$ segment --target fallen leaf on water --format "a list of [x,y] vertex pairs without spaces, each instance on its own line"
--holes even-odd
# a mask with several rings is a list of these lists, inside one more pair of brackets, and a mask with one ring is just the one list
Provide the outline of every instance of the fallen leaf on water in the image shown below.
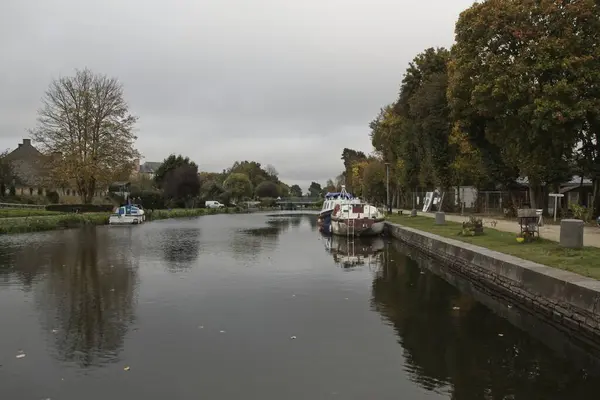
[[455,306],[454,305],[453,310],[458,310],[461,308],[456,306]]
[[128,371],[131,369],[129,368],[131,367],[127,366],[125,368],[124,366],[124,371]]
[[25,357],[26,355],[23,353],[21,354],[16,355],[16,357],[17,359],[21,359]]

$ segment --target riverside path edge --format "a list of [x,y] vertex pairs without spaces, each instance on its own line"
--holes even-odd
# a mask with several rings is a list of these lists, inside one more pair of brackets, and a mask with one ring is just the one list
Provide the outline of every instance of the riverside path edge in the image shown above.
[[511,303],[540,315],[559,329],[577,335],[578,339],[600,349],[600,281],[567,271],[554,268],[471,244],[451,239],[386,221],[386,230],[389,235],[439,262],[452,273],[460,276],[483,288],[493,296],[507,299]]

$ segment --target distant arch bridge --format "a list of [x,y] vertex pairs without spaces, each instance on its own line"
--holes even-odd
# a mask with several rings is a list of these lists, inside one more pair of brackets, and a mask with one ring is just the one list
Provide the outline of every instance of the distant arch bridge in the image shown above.
[[276,200],[276,204],[283,206],[313,206],[319,203],[322,199],[318,197],[287,197]]

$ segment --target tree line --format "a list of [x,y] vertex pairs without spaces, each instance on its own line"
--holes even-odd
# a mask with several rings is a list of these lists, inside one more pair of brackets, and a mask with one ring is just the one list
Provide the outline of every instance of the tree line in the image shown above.
[[368,156],[359,151],[343,149],[344,169],[342,177],[349,189],[366,197],[385,199],[385,163],[389,163],[391,196],[399,203],[410,203],[406,193],[440,188],[443,192],[459,186],[473,186],[481,190],[502,190],[514,193],[520,177],[528,182],[531,206],[538,209],[547,204],[549,192],[557,191],[560,184],[577,175],[592,180],[594,215],[600,214],[600,8],[595,0],[525,0],[519,1],[490,0],[474,5],[461,13],[455,28],[455,43],[451,49],[429,48],[415,56],[404,73],[397,100],[383,107],[369,126],[374,155]]
[[200,171],[198,165],[187,157],[172,154],[164,160],[156,172],[153,178],[149,178],[142,174],[132,181],[131,196],[142,199],[142,203],[147,207],[159,208],[163,205],[171,207],[192,207],[200,205],[209,200],[216,200],[224,204],[237,203],[241,201],[256,199],[261,199],[268,205],[272,204],[277,197],[285,197],[301,188],[289,186],[280,180],[277,171],[272,165],[262,166],[260,162],[250,161],[237,161],[230,167],[218,173]]

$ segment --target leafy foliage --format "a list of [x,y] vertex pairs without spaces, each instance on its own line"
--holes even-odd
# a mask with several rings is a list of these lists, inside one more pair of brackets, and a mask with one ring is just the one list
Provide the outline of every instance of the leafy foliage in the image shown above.
[[256,188],[255,193],[257,197],[264,198],[277,198],[279,195],[279,186],[275,183],[271,181],[262,181]]
[[134,147],[135,136],[133,131],[137,118],[130,114],[124,96],[122,85],[115,79],[93,73],[87,69],[76,71],[74,76],[61,78],[53,81],[45,93],[38,114],[37,127],[30,132],[42,152],[49,156],[45,167],[50,173],[50,178],[55,185],[67,182],[75,186],[85,204],[91,203],[97,188],[107,187],[112,182],[128,176],[132,170],[135,160],[139,155]]
[[241,173],[230,173],[223,185],[224,189],[231,194],[231,197],[237,201],[242,200],[245,198],[252,196],[253,190],[253,186],[247,174]]

